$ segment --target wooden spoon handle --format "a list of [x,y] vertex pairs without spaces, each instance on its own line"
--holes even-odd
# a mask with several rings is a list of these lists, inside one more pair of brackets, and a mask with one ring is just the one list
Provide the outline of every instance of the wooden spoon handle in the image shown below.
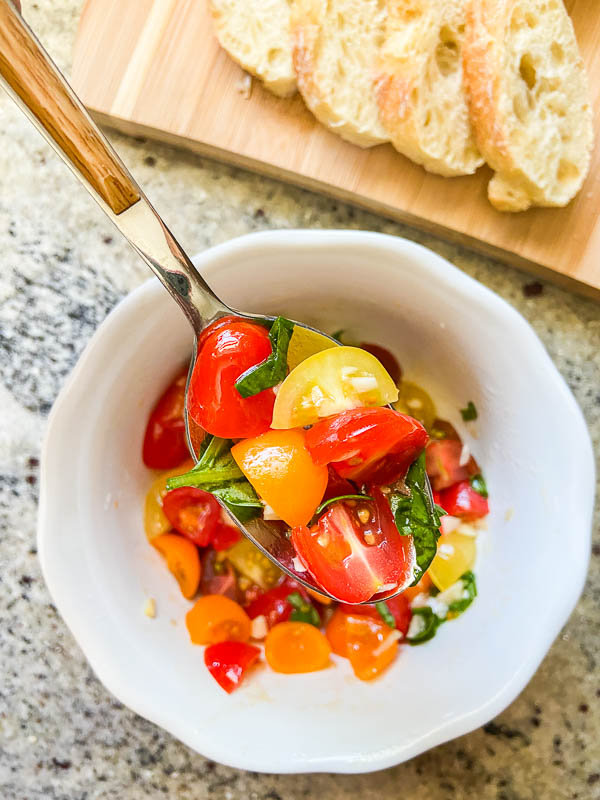
[[9,0],[0,0],[0,81],[36,126],[90,190],[117,215],[133,205],[140,199],[141,191],[106,139],[99,130],[73,91]]

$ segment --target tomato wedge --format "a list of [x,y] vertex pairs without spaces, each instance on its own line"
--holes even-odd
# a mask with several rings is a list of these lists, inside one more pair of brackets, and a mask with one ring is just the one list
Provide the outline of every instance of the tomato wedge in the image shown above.
[[396,527],[388,502],[377,487],[370,489],[374,501],[339,501],[333,504],[310,530],[305,526],[293,528],[292,542],[301,560],[315,580],[326,590],[340,601],[353,604],[367,601],[375,594],[385,589],[406,586],[412,581],[414,558],[414,548],[411,538],[401,536]]
[[487,499],[473,489],[471,485],[468,481],[461,481],[452,486],[439,492],[439,504],[449,515],[461,518],[466,521],[473,521],[481,518],[485,516],[489,513],[489,504]]
[[163,511],[173,528],[199,546],[204,547],[210,544],[221,518],[221,507],[213,495],[198,488],[190,487],[183,487],[168,491],[163,500]]
[[458,482],[467,480],[480,472],[479,468],[473,457],[469,457],[465,464],[461,464],[461,458],[463,454],[463,445],[459,440],[451,439],[431,440],[426,449],[426,468],[433,490],[440,491],[447,488]]
[[362,342],[359,347],[375,356],[388,373],[395,384],[398,385],[402,376],[402,370],[397,359],[388,349],[376,344],[370,343]]
[[160,398],[150,414],[145,433],[143,445],[143,461],[146,466],[153,469],[171,469],[178,466],[189,457],[185,431],[184,413],[187,370],[181,372],[169,386]]
[[268,388],[254,396],[243,398],[236,389],[235,382],[246,370],[265,360],[273,352],[266,328],[243,320],[227,318],[227,322],[219,319],[205,330],[200,338],[198,355],[190,383],[189,412],[194,421],[210,434],[225,438],[243,438],[256,436],[266,431],[270,426],[275,398],[273,390]]
[[261,652],[258,647],[238,641],[223,641],[206,648],[204,655],[205,663],[210,673],[224,690],[229,693],[238,688],[246,672],[259,658]]
[[370,482],[380,485],[393,482],[403,475],[425,446],[428,436],[424,427],[414,419],[389,408],[355,408],[320,421],[306,433],[306,446],[316,464],[331,464],[341,477],[352,480],[360,484]]

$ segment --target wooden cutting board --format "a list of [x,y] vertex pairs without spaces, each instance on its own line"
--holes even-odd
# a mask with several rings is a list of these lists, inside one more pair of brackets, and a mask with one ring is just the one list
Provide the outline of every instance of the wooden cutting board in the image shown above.
[[[428,174],[386,145],[364,150],[347,143],[326,131],[306,110],[300,98],[278,99],[253,82],[250,98],[243,93],[243,71],[220,49],[214,38],[205,0],[87,0],[82,15],[74,54],[73,85],[98,121],[127,133],[148,136],[316,190],[463,243],[600,299],[600,146],[596,146],[590,174],[579,196],[565,209],[535,209],[514,216],[493,210],[486,199],[486,185],[491,172],[485,167],[474,176],[448,179]],[[598,131],[600,114],[600,5],[597,0],[567,0],[590,78]]]

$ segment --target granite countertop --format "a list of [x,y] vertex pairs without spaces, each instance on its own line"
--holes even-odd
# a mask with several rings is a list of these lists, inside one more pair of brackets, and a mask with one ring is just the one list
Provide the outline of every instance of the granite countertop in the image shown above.
[[[600,532],[597,522],[589,579],[579,605],[529,686],[499,718],[478,730],[398,767],[366,776],[273,776],[241,772],[212,763],[120,705],[97,681],[51,601],[39,571],[35,533],[40,443],[51,404],[90,336],[116,302],[148,276],[147,269],[120,239],[102,214],[9,100],[0,96],[0,591],[0,796],[5,800],[89,800],[93,798],[210,798],[216,800],[294,800],[305,797],[366,800],[409,797],[413,800],[544,800],[600,798]],[[530,321],[581,404],[598,451],[600,444],[600,306],[430,236],[321,197],[149,142],[114,136],[116,147],[190,253],[249,231],[294,227],[372,229],[421,241],[503,296]],[[25,14],[59,64],[68,69],[81,0],[24,0]]]

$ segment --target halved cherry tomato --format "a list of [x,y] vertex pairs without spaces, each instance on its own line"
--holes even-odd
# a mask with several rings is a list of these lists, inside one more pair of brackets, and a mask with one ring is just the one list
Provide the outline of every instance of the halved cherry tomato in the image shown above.
[[281,622],[273,627],[267,635],[265,642],[265,656],[268,663],[274,671],[288,674],[312,672],[326,668],[330,662],[331,647],[323,634],[313,625],[302,622]]
[[395,658],[398,648],[398,633],[382,621],[378,621],[369,617],[354,615],[347,615],[345,621],[347,654],[355,674],[360,680],[371,680],[381,673]]
[[480,471],[472,455],[464,465],[460,464],[463,446],[460,441],[452,439],[431,440],[426,449],[426,469],[434,490],[441,491],[461,481],[467,480],[475,475]]
[[145,433],[143,445],[143,461],[146,466],[153,469],[170,469],[176,467],[189,457],[184,423],[185,391],[187,375],[187,370],[180,373],[164,392],[150,414]]
[[190,415],[204,430],[219,437],[230,438],[243,438],[256,436],[270,428],[275,395],[272,389],[267,389],[251,397],[243,398],[235,387],[236,380],[249,368],[264,361],[272,352],[267,328],[239,319],[220,325],[218,321],[205,330],[191,380],[188,402]]
[[203,490],[193,487],[182,487],[167,492],[163,499],[163,510],[172,527],[200,547],[204,547],[210,544],[221,518],[221,507],[213,495]]
[[201,576],[201,563],[197,547],[188,539],[175,533],[166,533],[152,539],[152,543],[166,559],[168,569],[178,581],[182,594],[190,600],[197,592]]
[[[339,606],[334,612],[326,626],[325,633],[331,647],[333,653],[344,658],[348,657],[347,647],[346,624],[347,615],[344,606]],[[364,606],[365,610],[371,606]],[[346,608],[355,608],[347,606]]]
[[367,343],[364,342],[360,344],[360,348],[375,356],[389,374],[396,385],[398,385],[402,376],[402,371],[399,363],[395,356],[387,349],[377,344]]
[[266,619],[267,624],[270,629],[277,624],[288,620],[294,608],[287,599],[290,594],[297,589],[297,584],[286,579],[283,583],[261,594],[257,597],[246,607],[246,611],[251,620],[259,616],[263,615]]
[[246,642],[250,638],[251,624],[249,617],[239,604],[223,595],[208,595],[198,599],[193,607],[186,615],[186,624],[191,640],[195,644],[212,644],[228,640],[232,640]]
[[462,481],[444,490],[439,493],[439,504],[449,515],[461,518],[466,521],[472,521],[486,516],[489,512],[489,504],[487,499],[473,489],[468,481]]
[[403,591],[401,596],[405,598],[409,603],[420,594],[427,594],[432,585],[432,581],[428,571],[422,575],[422,576],[418,583],[415,586],[409,587]]
[[306,432],[300,429],[290,430],[271,430],[252,439],[247,439],[234,445],[231,450],[233,458],[261,498],[290,526],[304,525],[311,519],[324,494],[328,479],[327,467],[315,464],[305,445]]
[[316,423],[321,419],[355,407],[381,406],[397,400],[398,390],[387,372],[374,356],[359,348],[342,346],[327,349],[310,356],[293,369],[279,388],[273,410],[272,429],[288,429]]
[[227,550],[241,540],[242,535],[239,529],[235,526],[222,520],[218,522],[216,529],[213,534],[211,543],[214,550],[219,551]]
[[393,482],[403,475],[425,446],[428,436],[422,425],[414,419],[389,408],[356,408],[322,420],[315,425],[306,433],[306,445],[316,464],[331,464],[341,477],[360,483],[372,482],[380,485]]
[[436,554],[429,567],[428,571],[434,584],[440,591],[444,591],[454,584],[466,572],[472,569],[476,556],[476,542],[474,537],[462,535],[457,532],[451,532],[440,537]]
[[323,501],[350,494],[356,494],[358,491],[357,487],[349,481],[341,477],[337,471],[330,465],[328,465],[328,483],[323,497]]
[[301,560],[315,580],[333,596],[346,603],[358,603],[368,600],[376,593],[386,588],[401,587],[410,583],[414,561],[414,546],[410,537],[401,536],[396,527],[388,502],[376,486],[371,491],[374,501],[339,501],[333,504],[310,530],[306,527],[295,527],[292,532],[292,542]]
[[194,465],[190,459],[178,467],[168,471],[162,474],[153,481],[146,495],[144,510],[144,526],[147,538],[151,541],[156,537],[171,530],[171,524],[165,515],[163,509],[163,500],[167,493],[166,483],[168,478],[183,474],[191,469]]
[[399,399],[393,406],[400,412],[412,416],[422,423],[427,430],[430,430],[436,417],[436,410],[433,402],[430,396],[422,387],[412,382],[403,380],[399,387]]
[[205,663],[210,673],[224,690],[230,693],[240,685],[247,670],[259,659],[260,649],[252,645],[237,641],[224,641],[208,646],[204,654]]
[[215,550],[211,547],[206,549],[201,559],[202,567],[202,573],[200,585],[200,590],[203,595],[217,594],[226,596],[235,601],[238,601],[238,590],[235,572],[230,563],[224,559],[219,559]]
[[[392,615],[394,619],[396,629],[400,631],[404,636],[407,633],[412,616],[412,612],[410,606],[410,600],[406,593],[411,590],[407,589],[402,593],[386,600],[385,604]],[[367,604],[358,606],[346,604],[340,604],[339,609],[345,614],[349,614],[363,616],[367,616],[380,622],[385,621],[375,604]]]

